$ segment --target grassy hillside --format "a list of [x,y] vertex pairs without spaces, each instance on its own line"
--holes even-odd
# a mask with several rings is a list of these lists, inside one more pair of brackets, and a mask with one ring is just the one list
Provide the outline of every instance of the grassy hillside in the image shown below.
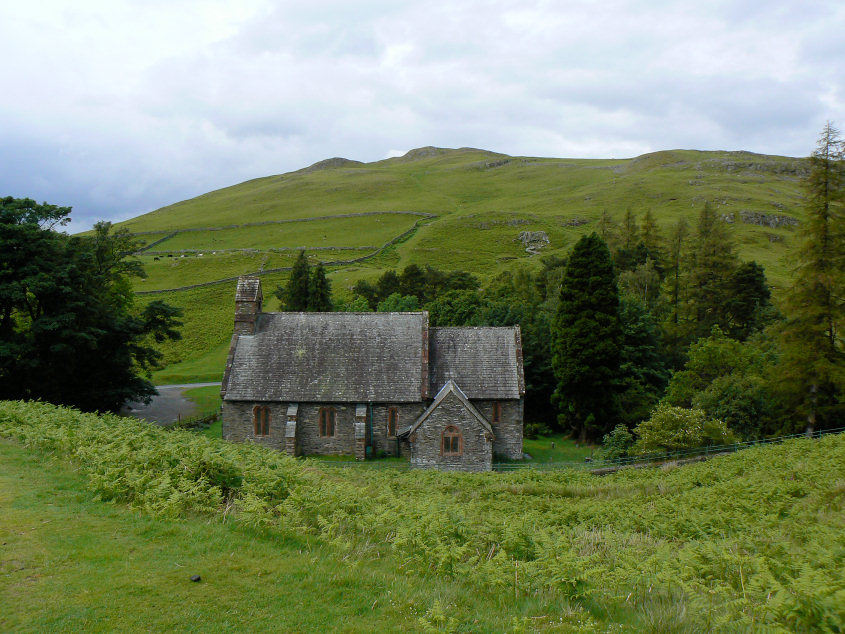
[[[336,294],[345,298],[356,280],[375,277],[386,268],[400,268],[414,262],[446,269],[462,268],[485,277],[515,266],[537,266],[539,257],[527,254],[517,237],[522,230],[543,230],[552,242],[542,253],[564,254],[581,235],[592,230],[604,209],[620,219],[627,207],[640,216],[649,208],[665,231],[682,216],[692,223],[707,200],[728,220],[740,257],[761,263],[776,290],[788,283],[790,267],[788,255],[796,242],[796,228],[750,225],[742,219],[748,212],[802,219],[800,180],[805,168],[804,160],[739,152],[664,151],[629,159],[598,160],[513,157],[472,149],[421,148],[401,157],[367,164],[333,159],[296,172],[256,179],[166,207],[122,223],[149,247],[142,257],[150,278],[136,283],[136,291],[162,291],[227,279],[246,273],[275,271],[289,267],[298,247],[308,249],[311,259],[337,263],[329,268]],[[228,323],[233,286],[230,281],[222,294],[215,288],[167,294],[167,301],[191,309],[199,303],[214,307],[210,315],[189,317],[188,344],[166,351],[168,363],[193,360],[224,344],[231,327]],[[193,339],[197,331],[203,331],[203,341]],[[274,274],[273,285],[285,278]]]
[[[0,625],[7,629],[35,622],[35,629],[78,629],[109,617],[102,629],[166,628],[239,630],[279,614],[279,623],[298,623],[281,629],[371,631],[377,620],[383,628],[440,631],[614,631],[692,632],[709,631],[843,631],[845,616],[845,435],[793,440],[687,466],[623,471],[603,478],[577,471],[471,474],[332,467],[247,444],[235,445],[183,431],[170,432],[129,420],[89,415],[40,403],[27,404],[0,402],[0,439],[0,455],[0,498],[3,502],[0,599],[9,609],[0,612]],[[45,454],[72,463],[74,472],[42,459]],[[81,489],[83,477],[88,490],[114,505],[100,505]],[[206,584],[190,585],[188,575],[202,573]],[[159,519],[154,521],[125,510],[125,504]],[[25,456],[20,445],[41,458]]]

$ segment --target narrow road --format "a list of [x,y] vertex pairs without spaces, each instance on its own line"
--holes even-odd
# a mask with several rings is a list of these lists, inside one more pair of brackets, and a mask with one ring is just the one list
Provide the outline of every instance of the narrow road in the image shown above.
[[201,387],[219,386],[220,383],[202,383],[156,386],[159,395],[153,397],[148,406],[138,402],[128,402],[121,411],[122,414],[132,416],[158,425],[165,426],[172,424],[180,418],[191,417],[195,412],[195,404],[183,395],[184,390]]

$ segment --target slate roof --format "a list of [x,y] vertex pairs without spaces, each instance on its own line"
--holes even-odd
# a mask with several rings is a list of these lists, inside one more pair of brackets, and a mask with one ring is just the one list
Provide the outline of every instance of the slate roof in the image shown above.
[[429,333],[430,347],[430,393],[434,394],[449,380],[456,381],[469,399],[517,399],[524,395],[525,389],[524,384],[521,341],[519,326],[509,327],[468,327],[432,328]]
[[225,400],[303,402],[420,402],[427,393],[428,385],[423,382],[428,356],[424,346],[427,330],[428,313],[260,313],[254,335],[240,335],[237,340],[225,394]]
[[432,403],[418,418],[417,420],[408,427],[398,432],[397,436],[403,437],[411,434],[435,411],[449,394],[454,394],[462,404],[486,431],[492,434],[493,432],[491,425],[478,411],[471,403],[462,389],[452,380],[448,380],[442,387]]

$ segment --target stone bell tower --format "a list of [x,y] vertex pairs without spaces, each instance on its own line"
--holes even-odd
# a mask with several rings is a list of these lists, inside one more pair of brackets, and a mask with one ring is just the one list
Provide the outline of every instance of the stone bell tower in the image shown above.
[[221,388],[221,397],[225,396],[236,344],[240,335],[254,335],[257,319],[262,310],[263,296],[259,277],[241,276],[238,281],[235,297],[235,310],[234,329]]
[[260,279],[256,277],[241,276],[238,281],[235,299],[235,314],[234,335],[255,335],[255,326],[258,315],[262,309],[263,296],[261,286]]

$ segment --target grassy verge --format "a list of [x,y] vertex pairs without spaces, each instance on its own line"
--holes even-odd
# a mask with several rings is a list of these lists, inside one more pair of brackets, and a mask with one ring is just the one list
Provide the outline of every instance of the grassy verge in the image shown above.
[[547,436],[540,436],[535,439],[524,439],[523,444],[524,452],[530,455],[529,463],[570,462],[583,462],[585,458],[591,456],[595,447],[580,445],[563,434],[554,434]]
[[[498,631],[533,608],[530,600],[510,602],[507,597],[485,597],[471,592],[460,583],[402,572],[390,559],[364,561],[343,557],[309,539],[249,529],[203,517],[174,520],[155,519],[117,504],[98,503],[78,471],[57,460],[46,460],[5,439],[0,439],[0,600],[0,631],[98,632],[125,631],[239,632],[250,631],[346,632],[423,630],[427,624],[437,628],[439,612],[446,610],[453,621],[472,624],[475,631]],[[190,582],[193,574],[201,575],[201,583]],[[577,610],[573,617],[589,618]]]

